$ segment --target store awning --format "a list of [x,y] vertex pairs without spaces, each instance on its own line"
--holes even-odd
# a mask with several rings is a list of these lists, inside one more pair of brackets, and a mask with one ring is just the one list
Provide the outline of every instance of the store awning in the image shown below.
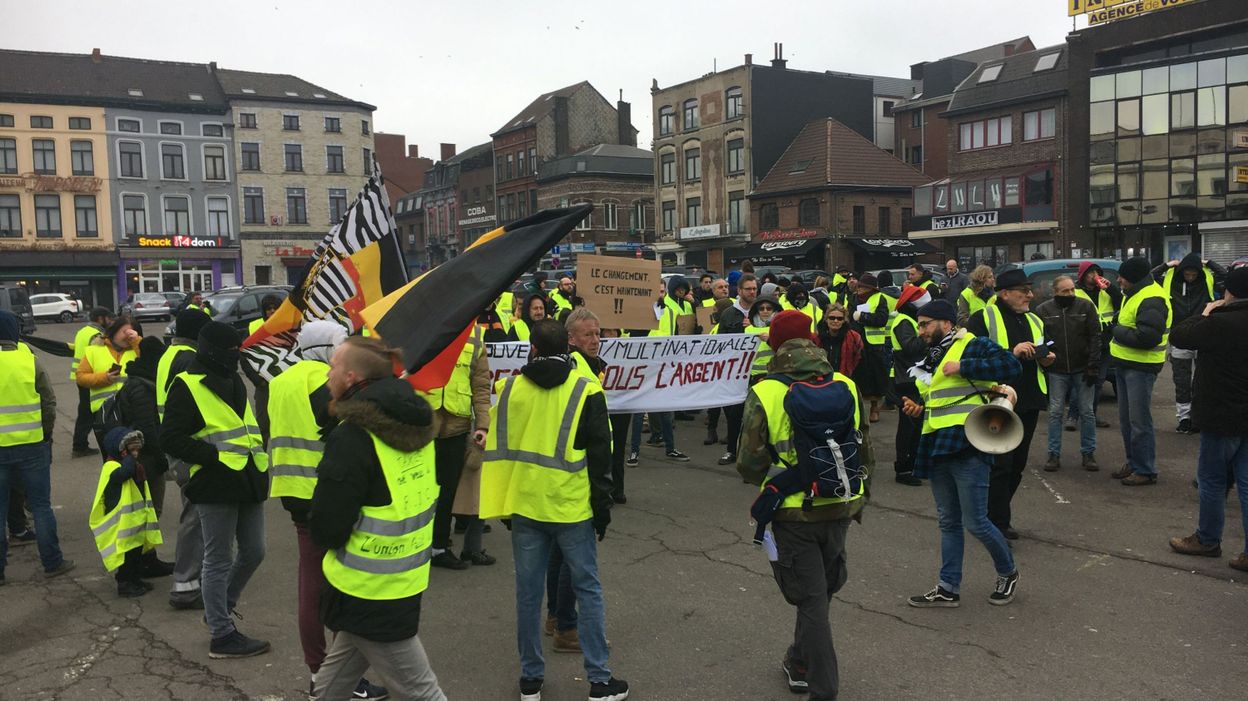
[[795,240],[766,241],[727,251],[730,264],[747,259],[757,264],[764,264],[775,263],[790,259],[803,257],[821,250],[826,243],[826,239],[799,239]]
[[869,254],[884,255],[907,258],[915,255],[936,252],[937,248],[926,242],[907,239],[879,239],[847,238],[845,241]]

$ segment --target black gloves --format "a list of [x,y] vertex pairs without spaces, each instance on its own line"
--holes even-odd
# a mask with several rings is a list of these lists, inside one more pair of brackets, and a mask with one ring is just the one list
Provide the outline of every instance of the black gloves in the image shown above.
[[592,520],[594,530],[597,535],[600,542],[605,538],[607,528],[611,521],[610,508],[595,511]]
[[1084,384],[1088,387],[1095,387],[1099,382],[1099,378],[1097,373],[1089,372],[1085,372],[1084,377]]

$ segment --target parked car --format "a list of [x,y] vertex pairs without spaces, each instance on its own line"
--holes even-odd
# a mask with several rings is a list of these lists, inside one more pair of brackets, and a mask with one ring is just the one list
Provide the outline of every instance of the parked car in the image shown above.
[[829,272],[820,270],[799,270],[790,272],[786,275],[792,279],[800,280],[808,289],[813,289],[815,281],[818,277],[825,277],[831,280],[832,276]]
[[36,329],[35,319],[28,294],[23,287],[14,285],[0,284],[0,309],[12,312],[19,318],[20,326],[20,333],[27,334],[33,334]]
[[68,323],[73,321],[75,317],[83,311],[81,302],[68,294],[62,293],[42,293],[29,296],[29,300],[35,319],[46,318],[54,318],[63,323]]
[[[882,287],[880,291],[889,296],[897,298],[902,288],[908,279],[908,274],[909,268],[904,268],[900,269],[888,269],[895,285]],[[935,266],[925,264],[923,267],[931,273],[932,279],[942,291],[949,277],[946,274]],[[878,277],[884,270],[872,271]]]
[[[211,311],[212,320],[230,325],[245,337],[251,322],[262,317],[261,303],[265,296],[272,295],[284,300],[289,294],[292,288],[288,286],[242,286],[225,288],[204,295],[203,301]],[[169,325],[166,331],[166,341],[176,334],[176,323]]]
[[150,319],[170,320],[176,313],[178,303],[169,295],[179,295],[179,293],[140,292],[133,294],[119,310],[121,314],[137,320]]
[[753,272],[760,281],[768,272],[772,274],[778,279],[783,276],[788,276],[792,273],[792,269],[788,266],[772,265],[756,265]]
[[1035,296],[1032,302],[1032,309],[1053,296],[1053,284],[1058,277],[1064,275],[1077,276],[1079,266],[1088,260],[1100,266],[1104,276],[1116,284],[1117,274],[1121,261],[1110,259],[1053,259],[1013,263],[1008,263],[997,268],[995,272],[998,275],[1007,270],[1020,268],[1027,274]]

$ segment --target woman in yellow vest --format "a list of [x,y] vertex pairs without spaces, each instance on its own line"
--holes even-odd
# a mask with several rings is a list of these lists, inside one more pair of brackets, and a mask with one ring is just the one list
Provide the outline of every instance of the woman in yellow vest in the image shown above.
[[957,301],[957,322],[960,327],[965,327],[971,316],[980,311],[987,305],[995,301],[994,287],[995,279],[992,268],[986,265],[979,265],[969,275],[969,286],[963,289]]
[[101,444],[107,457],[101,471],[89,520],[97,546],[106,569],[115,573],[118,595],[127,598],[141,597],[154,587],[143,581],[143,554],[153,551],[162,540],[143,465],[137,460],[144,441],[142,433],[126,427],[116,427],[108,432]]
[[888,327],[891,311],[885,296],[879,291],[876,276],[866,272],[857,282],[857,295],[853,298],[853,304],[857,306],[851,315],[856,328],[863,336],[866,343],[859,372],[855,377],[860,395],[870,404],[869,421],[874,424],[880,417],[879,406],[888,389]]
[[104,334],[95,338],[86,349],[79,364],[75,379],[77,384],[89,390],[91,412],[98,411],[106,400],[120,390],[125,378],[125,365],[138,357],[138,347],[142,337],[134,330],[131,319],[123,316],[115,319],[105,330]]

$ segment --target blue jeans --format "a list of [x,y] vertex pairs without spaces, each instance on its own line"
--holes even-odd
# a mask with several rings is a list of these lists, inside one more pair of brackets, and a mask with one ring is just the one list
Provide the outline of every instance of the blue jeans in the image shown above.
[[1088,387],[1083,380],[1083,373],[1064,374],[1049,372],[1047,376],[1049,402],[1048,413],[1048,453],[1061,455],[1063,425],[1062,418],[1065,412],[1068,395],[1074,395],[1078,410],[1080,433],[1080,452],[1085,455],[1093,453],[1096,447],[1096,442],[1094,405],[1095,391],[1093,387]]
[[546,580],[547,596],[547,616],[557,618],[556,629],[561,632],[577,629],[577,617],[575,593],[572,588],[570,571],[557,544],[552,544]]
[[[656,430],[660,431],[667,452],[675,451],[673,423],[673,412],[650,412],[650,426],[652,437]],[[631,436],[631,452],[640,452],[640,441],[643,418],[643,414],[634,414],[632,419]]]
[[963,527],[983,543],[993,560],[997,574],[1003,576],[1013,573],[1016,567],[1003,534],[988,518],[988,496],[991,459],[972,449],[956,455],[938,458],[933,464],[930,477],[931,487],[938,510],[938,521],[941,532],[941,550],[942,562],[939,585],[947,591],[957,594],[960,590],[964,545]]
[[[50,479],[51,445],[50,441],[14,446],[0,447],[0,536],[8,517],[10,484],[20,484],[25,493],[27,504],[34,516],[37,547],[44,571],[50,571],[60,566],[64,559],[59,543],[56,520],[50,502]],[[4,573],[7,562],[8,538],[0,537],[0,574]]]
[[1119,366],[1117,370],[1117,381],[1116,386],[1120,425],[1127,461],[1134,473],[1148,476],[1157,474],[1154,427],[1151,412],[1151,400],[1157,373]]
[[[235,628],[231,613],[236,606],[244,588],[264,558],[265,551],[264,502],[254,503],[207,503],[194,505],[200,516],[204,545],[204,557],[201,576],[201,591],[205,609],[205,617],[213,639],[219,639],[234,632]],[[237,559],[232,550],[236,539],[238,544]]]
[[[1245,536],[1248,537],[1248,436],[1225,436],[1202,430],[1197,474],[1199,490],[1199,516],[1196,536],[1202,544],[1211,545],[1221,543],[1225,518],[1225,503],[1227,496],[1227,478],[1228,466],[1233,473],[1239,496]],[[1244,550],[1248,554],[1248,543]]]
[[607,682],[611,677],[605,631],[605,609],[596,561],[596,539],[591,520],[574,523],[546,523],[515,515],[512,522],[512,540],[516,577],[517,636],[522,678],[544,679],[544,659],[542,653],[542,601],[552,545],[557,544],[569,569],[579,608],[578,631],[584,658],[584,665],[589,682]]

